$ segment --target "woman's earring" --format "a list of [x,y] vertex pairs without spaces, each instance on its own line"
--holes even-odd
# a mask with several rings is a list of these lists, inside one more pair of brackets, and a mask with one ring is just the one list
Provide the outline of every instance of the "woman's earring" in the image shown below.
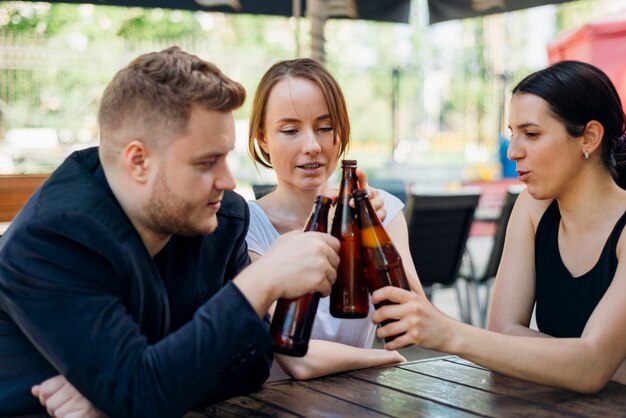
[[585,150],[583,154],[584,160],[587,161],[590,159],[590,156],[587,150]]

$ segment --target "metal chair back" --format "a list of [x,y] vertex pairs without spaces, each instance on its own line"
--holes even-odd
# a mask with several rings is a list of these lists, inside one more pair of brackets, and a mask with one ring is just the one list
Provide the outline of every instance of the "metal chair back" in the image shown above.
[[422,285],[426,287],[438,283],[445,285],[451,285],[457,280],[459,269],[464,252],[468,236],[480,195],[476,190],[470,193],[456,194],[427,195],[411,194],[407,206],[407,216],[410,251]]
[[496,276],[503,250],[507,227],[513,207],[520,191],[512,188],[509,188],[505,197],[500,216],[497,225],[492,249],[484,275],[478,280],[483,281]]

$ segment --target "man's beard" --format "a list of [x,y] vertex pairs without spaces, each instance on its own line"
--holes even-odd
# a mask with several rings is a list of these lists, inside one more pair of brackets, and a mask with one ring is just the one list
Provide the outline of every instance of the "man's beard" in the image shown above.
[[215,230],[217,223],[206,226],[197,225],[192,223],[191,219],[194,209],[193,204],[173,194],[167,183],[163,169],[160,169],[155,180],[155,183],[148,203],[145,209],[147,213],[147,221],[151,229],[159,233],[168,235],[171,234],[185,236],[196,236],[209,234]]

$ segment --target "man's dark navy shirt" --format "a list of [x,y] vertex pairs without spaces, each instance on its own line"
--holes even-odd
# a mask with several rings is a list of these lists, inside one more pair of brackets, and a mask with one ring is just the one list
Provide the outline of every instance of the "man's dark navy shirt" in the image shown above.
[[97,147],[73,153],[27,203],[0,241],[0,416],[43,412],[38,400],[30,394],[31,386],[60,373],[110,417],[176,417],[200,404],[256,389],[266,380],[272,359],[272,342],[267,331],[268,322],[260,319],[238,288],[230,282],[249,262],[245,240],[250,215],[243,198],[230,191],[225,194],[218,216],[219,226],[213,234],[199,237],[174,236],[158,255],[152,258],[108,186],[99,161]]

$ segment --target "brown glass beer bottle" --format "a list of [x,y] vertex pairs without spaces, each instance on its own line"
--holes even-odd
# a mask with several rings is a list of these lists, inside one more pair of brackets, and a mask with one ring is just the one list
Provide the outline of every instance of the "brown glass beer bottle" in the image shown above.
[[[270,332],[274,342],[274,352],[302,358],[306,353],[320,297],[318,292],[308,294],[296,299],[279,299],[271,323]],[[311,215],[303,231],[327,232],[328,214],[332,199],[321,195],[316,197]]]
[[340,318],[362,318],[367,316],[369,311],[369,297],[363,275],[358,229],[355,210],[349,206],[352,191],[357,189],[356,160],[342,160],[342,176],[332,225],[331,234],[340,240],[340,262],[337,272],[337,278],[332,288],[330,299],[330,312],[332,316]]
[[[390,285],[410,290],[409,285],[400,255],[394,246],[370,203],[366,190],[362,189],[352,192],[355,203],[360,234],[361,246],[361,260],[363,264],[364,274],[368,288],[371,293],[380,288]],[[385,301],[375,305],[376,308],[391,303]],[[387,343],[396,337],[389,337],[385,339]],[[381,325],[385,325],[392,321],[386,321]]]

